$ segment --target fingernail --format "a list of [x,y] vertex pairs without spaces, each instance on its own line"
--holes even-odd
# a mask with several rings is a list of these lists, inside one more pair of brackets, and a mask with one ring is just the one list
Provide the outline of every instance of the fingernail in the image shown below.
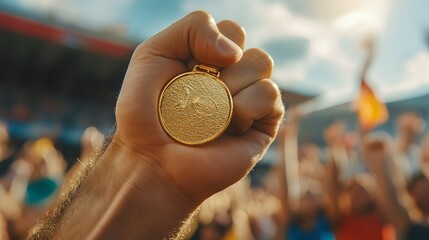
[[217,47],[220,52],[224,55],[237,55],[241,53],[242,52],[241,48],[232,41],[226,37],[224,35],[220,34],[217,40]]

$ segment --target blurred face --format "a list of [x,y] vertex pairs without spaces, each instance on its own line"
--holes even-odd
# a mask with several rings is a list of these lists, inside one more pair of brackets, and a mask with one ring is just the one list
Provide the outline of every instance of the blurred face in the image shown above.
[[99,132],[97,128],[93,127],[88,127],[84,132],[82,135],[81,142],[81,144],[85,151],[86,150],[91,152],[93,151],[97,148],[101,147],[103,144],[104,139],[104,135],[100,132]]
[[318,213],[319,207],[319,202],[317,197],[315,194],[308,192],[304,194],[301,199],[299,212],[301,216],[308,217],[314,216]]
[[328,145],[335,145],[340,144],[343,140],[345,130],[346,126],[344,122],[336,122],[325,129],[324,134],[325,141],[326,141]]
[[317,145],[313,144],[307,144],[303,146],[302,151],[302,158],[306,159],[306,160],[314,162],[318,162],[319,160],[319,154],[320,150]]
[[31,167],[32,171],[31,177],[32,179],[36,179],[40,178],[43,174],[42,173],[45,166],[45,162],[42,156],[34,151],[34,148],[35,144],[33,143],[27,142],[24,147],[23,150],[21,158],[26,161]]
[[353,212],[362,212],[367,210],[372,203],[372,200],[369,193],[368,192],[363,186],[357,183],[353,183],[350,187],[349,191],[351,208]]
[[419,114],[415,112],[409,112],[411,113],[406,113],[401,115],[398,120],[398,131],[405,136],[411,139],[414,138],[424,130],[425,126],[423,121]]
[[419,179],[414,185],[410,192],[410,194],[414,201],[416,205],[423,213],[428,214],[429,214],[429,180],[427,179]]

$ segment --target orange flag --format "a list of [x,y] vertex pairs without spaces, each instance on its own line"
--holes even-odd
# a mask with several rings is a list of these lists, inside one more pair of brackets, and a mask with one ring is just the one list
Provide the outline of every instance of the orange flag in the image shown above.
[[389,118],[388,110],[385,104],[379,101],[379,100],[372,89],[365,81],[361,81],[361,90],[360,95],[357,102],[359,122],[362,129],[369,130],[377,126],[386,122]]

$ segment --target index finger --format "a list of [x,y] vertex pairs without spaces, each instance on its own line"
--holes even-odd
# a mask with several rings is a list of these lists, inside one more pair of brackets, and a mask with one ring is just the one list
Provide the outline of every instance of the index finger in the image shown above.
[[222,34],[220,32],[213,18],[209,13],[202,11],[197,11],[188,15],[182,19],[176,22],[169,27],[141,44],[136,51],[135,54],[147,52],[153,55],[167,58],[184,62],[193,58],[200,62],[221,67],[233,64],[239,60],[242,55],[242,51],[240,47]]

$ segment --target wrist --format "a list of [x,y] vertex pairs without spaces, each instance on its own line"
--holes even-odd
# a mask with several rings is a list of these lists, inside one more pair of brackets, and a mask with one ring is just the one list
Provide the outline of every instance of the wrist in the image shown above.
[[[132,223],[136,225],[136,231],[133,235],[143,239],[166,238],[178,230],[181,225],[199,205],[192,201],[177,188],[174,183],[164,171],[156,159],[156,154],[137,151],[129,147],[118,137],[114,137],[111,143],[103,156],[104,166],[109,168],[120,182],[120,188],[113,188],[110,190],[116,193],[112,202],[114,210],[112,215],[107,217],[107,222],[111,221],[109,225],[113,224],[116,225],[126,222]],[[105,235],[101,233],[100,237],[111,236],[111,234]],[[157,216],[154,220],[153,216]]]
[[92,168],[76,194],[71,197],[72,204],[68,206],[62,222],[55,234],[65,239],[168,239],[180,229],[182,224],[197,207],[195,203],[187,199],[174,185],[162,170],[155,160],[150,158],[144,153],[131,150],[117,138],[113,138],[111,143]]

